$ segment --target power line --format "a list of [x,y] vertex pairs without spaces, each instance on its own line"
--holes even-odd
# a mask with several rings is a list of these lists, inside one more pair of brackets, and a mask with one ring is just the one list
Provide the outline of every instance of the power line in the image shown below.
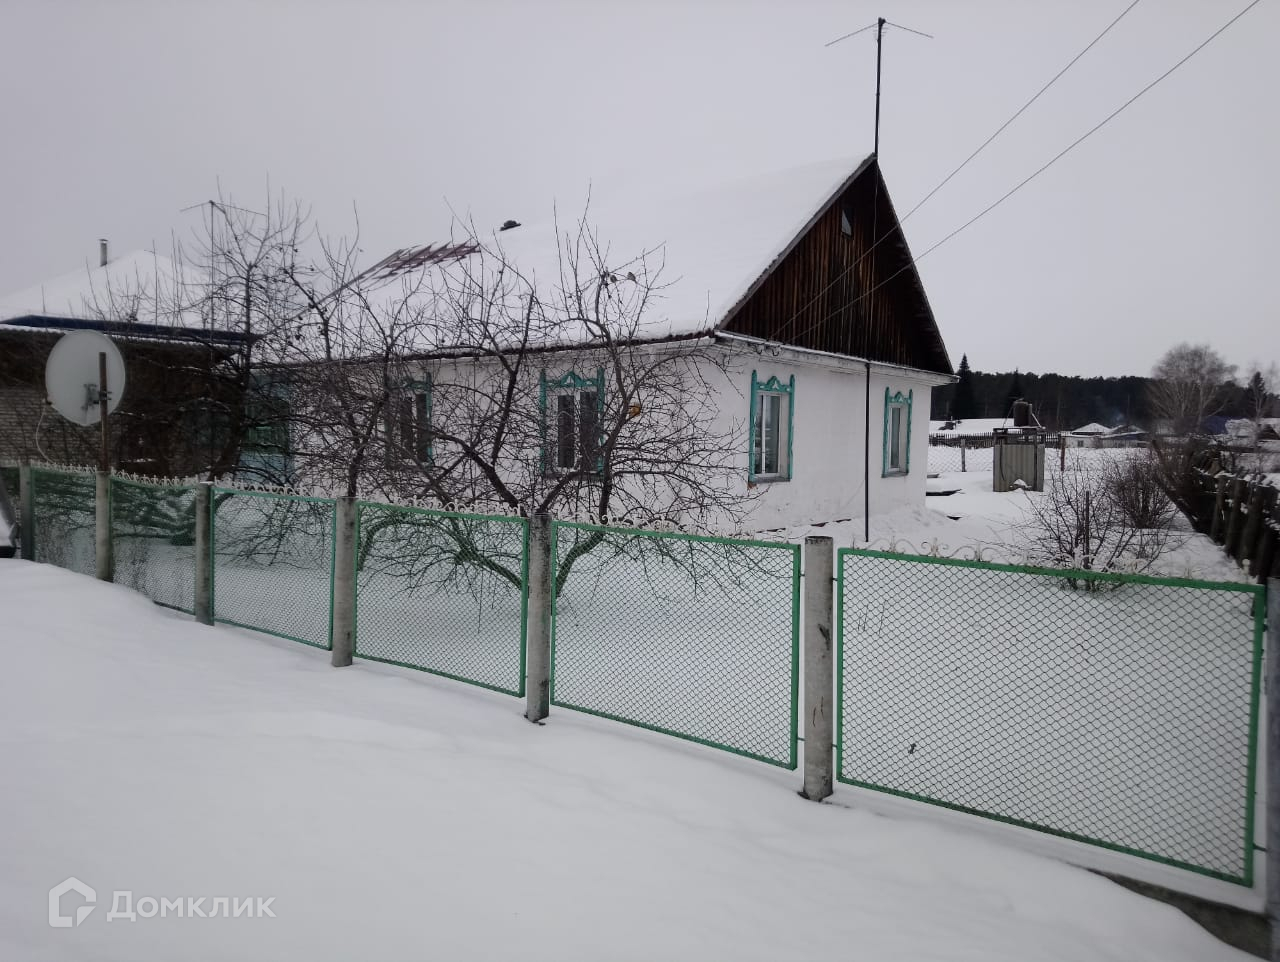
[[903,221],[916,211],[962,170],[1047,91],[1135,7],[1141,0],[1134,0],[1100,33],[994,132],[958,166],[916,204],[902,219]]
[[[1262,1],[1253,0],[1249,4],[1215,31],[1167,70],[1150,82],[1101,121],[1078,138],[1031,174],[977,214],[935,243],[876,286],[858,296],[852,303],[856,303],[878,290],[904,272],[912,268],[921,260],[995,209],[1107,124],[1144,95],[1190,60],[1227,29]],[[801,337],[829,318],[829,313],[801,333]]]
[[1171,67],[1140,90],[1101,121],[1078,138],[1039,168],[973,217],[944,237],[917,257],[917,261],[942,245],[993,210],[1018,191],[1052,166],[1064,156],[1107,124],[1150,90],[1169,76],[1198,53],[1214,39],[1258,4],[1262,0],[1254,0]]
[[[1048,90],[1134,8],[1141,0],[1133,1],[1087,45],[1078,53],[960,164],[932,189],[909,211],[899,221],[899,225],[916,212],[989,145]],[[790,318],[780,331],[785,331],[814,303],[851,272],[885,240],[892,235],[890,231],[874,239],[870,247],[862,253],[850,268],[842,272],[812,298]],[[877,24],[872,24],[829,42],[828,46],[871,29]],[[920,33],[897,24],[891,24],[914,33]]]

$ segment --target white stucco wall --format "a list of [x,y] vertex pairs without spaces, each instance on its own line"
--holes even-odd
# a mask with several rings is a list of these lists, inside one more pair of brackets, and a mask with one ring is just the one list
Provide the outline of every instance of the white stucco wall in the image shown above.
[[[785,384],[794,375],[791,479],[759,482],[746,525],[754,531],[864,516],[864,445],[866,401],[866,366],[851,360],[805,356],[784,350],[777,355],[737,351],[730,369],[721,376],[721,417],[724,423],[735,418],[739,423],[742,492],[747,493],[750,448],[747,425],[752,371],[762,383],[775,376]],[[889,371],[873,365],[871,373],[870,461],[869,482],[873,538],[877,516],[907,505],[924,506],[931,386],[944,380],[921,372]],[[908,473],[882,477],[885,391],[912,396]]]
[[[866,364],[849,358],[771,347],[761,350],[755,344],[706,343],[702,376],[714,393],[714,432],[730,438],[736,468],[731,483],[747,505],[743,529],[756,532],[864,517],[864,452],[866,381]],[[876,519],[905,506],[924,507],[931,386],[948,381],[947,377],[872,364],[870,379],[870,485],[871,537],[879,537]],[[794,375],[790,479],[754,482],[749,481],[751,380],[753,370],[761,384],[773,376],[785,383]],[[882,477],[885,391],[912,396],[907,474]],[[536,392],[541,369],[553,380],[576,368],[594,370],[598,362],[570,349],[543,354],[528,370],[528,391]],[[469,359],[423,362],[422,372],[430,372],[439,392],[448,382],[463,383],[475,376],[476,366],[494,362]],[[433,407],[432,421],[449,417],[443,399]],[[536,451],[537,439],[528,440]]]

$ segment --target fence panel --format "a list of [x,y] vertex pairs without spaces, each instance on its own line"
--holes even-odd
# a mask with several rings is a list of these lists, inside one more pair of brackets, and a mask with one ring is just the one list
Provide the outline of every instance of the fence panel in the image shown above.
[[1251,885],[1256,741],[1264,597],[1258,586],[1037,569],[843,549],[840,554],[838,779],[847,783],[960,810],[1151,859],[1239,884]]
[[989,434],[983,435],[964,436],[944,434],[937,434],[929,436],[928,459],[928,474],[965,472],[991,474],[993,467],[993,436]]
[[555,522],[553,526],[553,643],[552,704],[611,718],[789,768],[796,767],[800,546]]
[[[35,546],[35,560],[51,564],[91,576],[96,575],[96,478],[94,473],[69,472],[33,467],[31,473],[33,492],[33,518],[29,527]],[[24,526],[24,537],[29,536]]]
[[528,537],[524,519],[462,514],[361,502],[357,514],[357,592],[355,656],[414,668],[519,696],[524,694],[527,606],[526,596]]
[[212,538],[215,621],[236,625],[322,648],[331,648],[333,580],[336,504],[333,500],[216,488],[212,492],[213,509]]
[[110,500],[114,581],[142,593],[158,604],[191,614],[194,610],[195,576],[195,488],[191,486],[144,483],[112,477]]

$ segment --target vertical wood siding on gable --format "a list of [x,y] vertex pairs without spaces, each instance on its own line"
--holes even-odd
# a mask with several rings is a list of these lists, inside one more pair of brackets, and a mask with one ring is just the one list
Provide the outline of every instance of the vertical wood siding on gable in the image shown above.
[[[923,290],[910,263],[910,253],[877,169],[873,163],[832,203],[757,289],[744,300],[724,328],[728,331],[802,347],[949,374],[952,369]],[[849,214],[852,235],[842,231],[842,213]],[[889,233],[877,247],[874,241]]]

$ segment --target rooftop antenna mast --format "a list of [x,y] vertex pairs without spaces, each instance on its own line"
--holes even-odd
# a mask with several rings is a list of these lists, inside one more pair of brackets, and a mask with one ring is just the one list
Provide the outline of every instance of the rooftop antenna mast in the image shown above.
[[[897,24],[891,23],[881,16],[875,22],[827,42],[824,46],[828,47],[872,29],[876,29],[876,84],[875,95],[874,162],[878,167],[879,159],[880,114],[882,65],[882,42],[885,25],[890,26],[931,39],[931,35]],[[864,442],[863,459],[864,463],[863,494],[864,541],[870,544],[870,459],[871,407],[871,363],[868,359],[866,363],[864,409]],[[879,177],[877,174],[875,199],[873,206],[871,231],[873,240],[868,254],[879,244],[876,222],[879,206]]]
[[876,32],[876,78],[875,101],[874,152],[878,159],[879,148],[882,59],[882,40],[885,26],[889,26],[930,39],[934,39],[929,34],[888,21],[881,16],[873,23],[828,42],[823,46],[828,47],[863,33],[874,28]]

